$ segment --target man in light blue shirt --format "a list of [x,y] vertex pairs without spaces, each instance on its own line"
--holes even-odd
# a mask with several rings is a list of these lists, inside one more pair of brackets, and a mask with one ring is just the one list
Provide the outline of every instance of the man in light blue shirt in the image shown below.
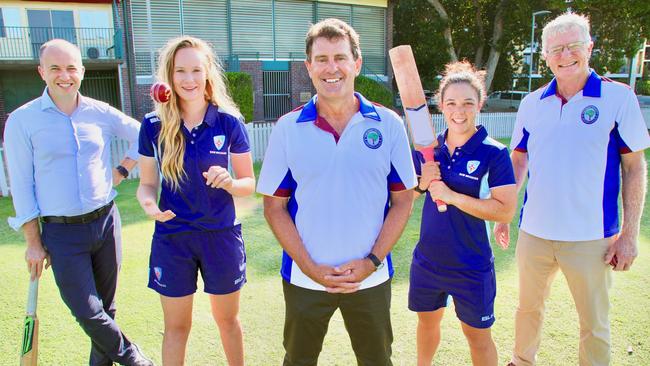
[[[27,245],[25,257],[32,280],[40,277],[44,263],[46,268],[51,264],[55,279],[62,298],[92,342],[89,365],[105,366],[117,362],[124,365],[154,365],[122,333],[114,320],[116,308],[114,302],[121,259],[120,215],[113,203],[116,193],[113,187],[121,182],[136,164],[139,123],[108,104],[80,95],[78,91],[84,74],[80,51],[76,46],[63,40],[52,40],[41,46],[39,73],[47,85],[43,95],[12,112],[6,124],[4,139],[16,217],[9,218],[9,223],[16,231],[22,228]],[[112,168],[110,146],[113,135],[128,140],[131,147],[119,166]]]

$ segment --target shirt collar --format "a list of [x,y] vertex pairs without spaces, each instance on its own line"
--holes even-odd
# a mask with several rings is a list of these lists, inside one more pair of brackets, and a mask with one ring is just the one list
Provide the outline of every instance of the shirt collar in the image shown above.
[[[48,87],[45,87],[44,91],[41,97],[41,110],[54,109],[58,111],[60,110],[58,108],[51,98],[48,93]],[[77,91],[78,98],[78,102],[77,109],[79,109],[87,104],[85,97],[84,97],[78,92]]]
[[[488,136],[487,131],[482,125],[478,125],[477,130],[464,145],[461,146],[460,149],[466,152],[471,154],[479,147]],[[441,147],[446,146],[445,142],[448,133],[448,129],[443,133],[438,136],[438,146]]]
[[[584,86],[582,91],[584,96],[591,97],[595,97],[599,98],[601,95],[601,77],[591,68],[590,74]],[[557,82],[555,77],[548,85],[539,99],[543,99],[549,96],[557,94]]]
[[[372,119],[376,121],[381,121],[380,117],[374,105],[359,93],[355,91],[354,95],[359,101],[359,112],[366,118]],[[317,96],[318,95],[314,95],[308,103],[304,105],[298,118],[296,121],[297,123],[313,121],[317,120],[318,114],[316,106]]]
[[213,103],[208,103],[208,107],[205,114],[204,118],[204,122],[210,127],[214,127],[215,124],[218,118],[218,107],[212,104]]

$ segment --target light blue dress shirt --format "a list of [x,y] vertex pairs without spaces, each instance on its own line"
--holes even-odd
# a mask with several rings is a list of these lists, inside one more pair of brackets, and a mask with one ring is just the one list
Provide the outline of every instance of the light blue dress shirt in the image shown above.
[[109,203],[117,195],[112,185],[111,142],[113,136],[127,140],[130,146],[126,157],[138,160],[138,138],[140,123],[104,102],[79,95],[79,101],[76,110],[69,116],[59,110],[49,96],[46,88],[42,96],[20,107],[10,114],[5,127],[4,140],[13,200],[16,216],[8,219],[9,225],[16,231],[25,223],[40,216],[73,216],[88,213]]

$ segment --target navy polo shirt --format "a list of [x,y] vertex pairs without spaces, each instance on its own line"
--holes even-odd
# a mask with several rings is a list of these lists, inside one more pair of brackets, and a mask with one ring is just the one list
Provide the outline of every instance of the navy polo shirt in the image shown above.
[[[177,216],[164,223],[156,221],[155,234],[169,234],[188,231],[205,231],[218,230],[231,227],[237,223],[233,198],[228,192],[222,189],[216,189],[206,185],[206,181],[202,174],[212,166],[221,166],[228,169],[229,153],[245,153],[251,151],[244,123],[236,117],[209,103],[203,122],[190,131],[183,127],[182,131],[186,142],[183,163],[186,176],[181,182],[178,190],[174,191],[163,177],[159,205],[162,212],[170,208]],[[140,130],[139,151],[142,156],[157,157],[159,165],[161,160],[158,151],[158,138],[161,122],[156,113],[146,114]]]
[[[490,229],[488,222],[466,213],[450,204],[446,213],[439,213],[435,204],[427,191],[422,214],[420,238],[415,250],[415,258],[419,257],[448,269],[465,269],[484,270],[490,266],[494,258],[491,250],[489,237]],[[478,126],[478,131],[462,146],[451,153],[445,144],[446,131],[438,136],[438,147],[434,150],[435,158],[440,164],[442,179],[449,188],[456,192],[480,199],[489,198],[491,188],[507,185],[516,184],[511,161],[506,146],[489,137],[483,126]],[[421,176],[421,164],[425,161],[420,152],[414,152],[414,162],[417,174]]]

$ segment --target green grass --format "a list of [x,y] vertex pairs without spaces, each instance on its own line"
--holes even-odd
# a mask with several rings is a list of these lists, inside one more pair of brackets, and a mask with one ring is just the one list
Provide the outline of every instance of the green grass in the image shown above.
[[[284,307],[279,272],[281,250],[263,219],[260,196],[240,201],[239,214],[243,224],[248,256],[248,284],[244,287],[241,303],[241,318],[244,330],[246,360],[248,365],[280,365],[283,356],[282,335]],[[159,363],[163,327],[162,314],[157,294],[146,287],[148,255],[153,225],[143,214],[134,197],[137,181],[129,181],[119,187],[120,194],[117,201],[123,220],[123,263],[118,291],[118,322],[125,333]],[[631,272],[614,274],[611,303],[613,365],[650,365],[650,288],[647,281],[650,276],[650,210],[647,204],[641,230],[640,254]],[[11,231],[6,222],[6,217],[14,214],[10,199],[0,197],[0,357],[0,366],[17,364],[28,281],[24,260],[24,245],[22,234]],[[86,365],[89,342],[61,300],[49,269],[41,279],[38,313],[41,321],[39,350],[41,365]],[[393,252],[396,275],[394,279],[392,315],[395,339],[393,347],[395,365],[415,365],[415,337],[416,315],[407,309],[408,273],[412,248],[417,240],[422,203],[419,199],[404,234]],[[572,300],[563,276],[559,275],[555,280],[547,307],[542,344],[538,357],[540,365],[577,365],[578,323]],[[501,364],[506,364],[513,342],[514,311],[517,303],[517,279],[513,245],[506,251],[495,248],[498,288],[496,303],[496,322],[493,329]],[[225,365],[225,360],[216,327],[210,315],[208,297],[199,291],[195,298],[194,321],[186,358],[188,365]],[[443,320],[443,338],[436,359],[435,365],[471,365],[466,343],[452,307]],[[339,313],[331,321],[320,359],[322,365],[355,365],[353,353]],[[627,349],[631,344],[635,351],[628,356]]]

